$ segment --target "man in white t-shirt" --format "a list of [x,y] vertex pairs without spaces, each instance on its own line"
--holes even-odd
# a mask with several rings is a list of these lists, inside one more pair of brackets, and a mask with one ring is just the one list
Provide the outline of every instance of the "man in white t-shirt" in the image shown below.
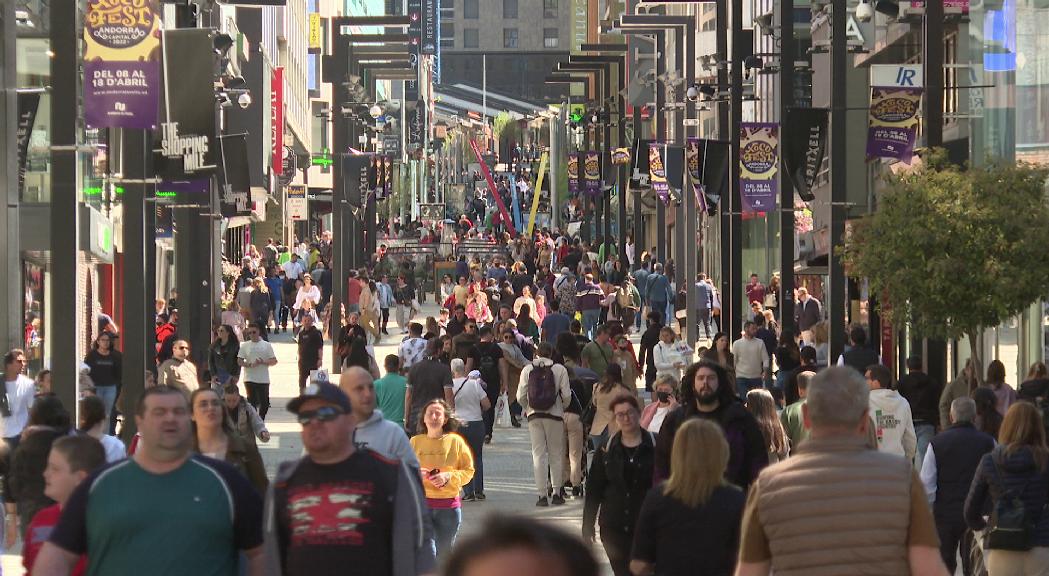
[[0,397],[0,419],[2,423],[4,440],[12,453],[17,446],[22,432],[27,424],[35,393],[35,386],[34,381],[23,373],[27,363],[25,352],[20,349],[13,349],[4,356],[5,384],[5,390],[6,394]]
[[277,364],[277,360],[273,349],[270,343],[261,339],[261,327],[256,323],[252,323],[245,331],[245,336],[250,339],[241,344],[238,356],[238,363],[243,369],[243,377],[247,390],[247,397],[249,402],[258,412],[260,416],[264,421],[270,405],[269,391],[270,383],[269,367]]
[[282,268],[285,272],[286,276],[289,280],[294,281],[300,278],[306,272],[305,267],[298,254],[293,252],[290,257],[289,262],[285,263]]
[[736,376],[737,391],[741,397],[745,398],[749,390],[761,387],[763,382],[767,378],[770,365],[770,360],[767,349],[763,341],[755,337],[757,332],[757,325],[751,321],[747,321],[744,325],[743,337],[732,343],[731,350],[734,357]]

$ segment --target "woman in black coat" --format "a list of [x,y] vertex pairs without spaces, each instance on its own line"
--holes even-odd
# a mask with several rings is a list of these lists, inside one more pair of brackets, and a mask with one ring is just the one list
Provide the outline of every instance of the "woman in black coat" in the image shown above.
[[615,576],[630,576],[629,562],[635,527],[642,504],[652,482],[655,450],[653,436],[640,427],[640,407],[636,397],[622,394],[611,401],[611,411],[621,430],[612,436],[604,446],[598,446],[586,481],[583,521],[583,537],[588,542],[593,542],[595,534],[594,525],[596,519],[600,528],[601,540]]
[[[71,416],[55,395],[47,395],[36,399],[31,411],[28,424],[22,434],[22,439],[12,456],[9,473],[5,476],[4,495],[6,504],[16,504],[21,530],[27,529],[30,522],[37,512],[53,504],[52,500],[44,494],[45,484],[43,475],[52,444],[58,438],[69,435],[71,427]],[[7,529],[13,528],[8,524]]]

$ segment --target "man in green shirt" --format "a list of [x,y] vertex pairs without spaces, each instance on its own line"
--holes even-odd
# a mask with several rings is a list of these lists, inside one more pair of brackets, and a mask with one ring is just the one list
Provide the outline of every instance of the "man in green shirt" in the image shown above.
[[802,407],[806,402],[807,388],[816,372],[806,371],[798,374],[797,379],[800,400],[786,407],[780,414],[781,423],[789,439],[792,452],[803,441],[809,437],[809,430],[805,428],[803,418]]
[[608,365],[612,362],[613,354],[613,350],[609,338],[608,330],[607,326],[603,325],[597,328],[594,340],[583,347],[581,354],[583,366],[592,370],[600,377],[604,375]]
[[180,390],[163,385],[146,389],[138,403],[135,418],[141,438],[134,456],[97,471],[80,484],[67,502],[61,518],[38,557],[34,575],[69,575],[82,555],[88,555],[88,576],[129,574],[217,576],[237,576],[240,553],[246,555],[246,573],[252,576],[263,574],[262,537],[262,499],[246,479],[231,465],[192,453],[193,441],[188,399]]
[[387,355],[384,360],[385,376],[375,381],[374,385],[377,405],[386,420],[402,425],[404,418],[404,399],[407,382],[407,378],[399,373],[400,361],[398,355]]

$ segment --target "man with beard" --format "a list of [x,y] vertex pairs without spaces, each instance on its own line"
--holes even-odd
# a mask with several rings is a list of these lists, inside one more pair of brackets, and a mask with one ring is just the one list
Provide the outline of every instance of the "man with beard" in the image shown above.
[[714,362],[702,360],[688,367],[681,381],[681,405],[666,415],[656,443],[655,476],[657,481],[670,477],[670,458],[677,429],[687,420],[697,418],[712,420],[720,425],[725,435],[730,451],[730,455],[725,475],[726,480],[746,490],[764,467],[768,465],[767,443],[755,419],[736,398],[724,367]]

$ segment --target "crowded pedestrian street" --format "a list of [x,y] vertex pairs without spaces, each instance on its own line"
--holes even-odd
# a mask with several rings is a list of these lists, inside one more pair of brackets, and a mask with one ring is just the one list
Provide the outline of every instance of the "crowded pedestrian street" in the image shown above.
[[1049,53],[1049,0],[0,0],[0,312],[0,576],[1049,576]]

